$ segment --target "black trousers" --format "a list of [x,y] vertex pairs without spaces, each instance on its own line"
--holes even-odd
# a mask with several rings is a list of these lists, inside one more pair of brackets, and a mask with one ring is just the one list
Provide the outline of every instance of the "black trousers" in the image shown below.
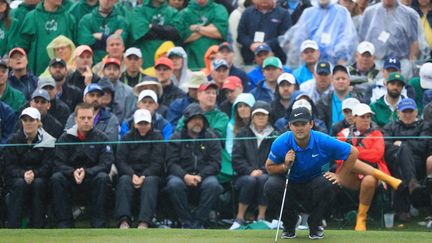
[[[224,190],[217,180],[215,176],[206,177],[197,187],[188,187],[182,179],[173,175],[169,175],[167,179],[167,184],[164,190],[167,192],[173,204],[180,221],[185,225],[202,225],[208,218],[209,213],[217,200],[220,193]],[[198,197],[198,205],[192,212],[189,204],[189,199]]]
[[[30,227],[37,228],[41,228],[45,227],[46,217],[47,194],[47,190],[48,180],[41,178],[35,178],[33,182],[30,185],[25,182],[24,178],[18,178],[10,180],[10,199],[8,205],[8,221],[7,226],[10,228],[19,228],[22,216],[23,210],[26,206],[26,205],[30,205],[30,210],[28,210],[30,213]],[[31,202],[28,204],[26,199],[30,199]]]
[[69,228],[74,226],[72,212],[72,202],[75,194],[86,199],[86,204],[91,208],[91,226],[95,228],[106,227],[106,203],[108,194],[111,187],[111,182],[107,173],[101,172],[93,177],[86,176],[82,184],[78,185],[72,177],[67,177],[61,172],[57,172],[51,177],[52,191],[53,195],[54,211],[58,228]]
[[[425,160],[421,155],[417,155],[413,153],[409,145],[402,143],[401,147],[394,146],[389,149],[385,152],[385,159],[388,165],[390,171],[392,175],[408,183],[413,179],[422,180],[425,176],[426,164]],[[393,207],[395,211],[400,212],[408,212],[410,208],[410,202],[408,189],[404,191],[394,191],[393,198]]]
[[[308,220],[308,224],[311,232],[316,232],[319,226],[321,226],[323,217],[335,199],[337,188],[336,186],[322,176],[319,176],[308,182],[304,183],[288,183],[287,190],[282,218],[285,228],[294,232],[298,218],[298,214],[305,211],[310,214]],[[283,192],[285,184],[285,176],[270,176],[265,186],[265,191],[270,201],[274,201],[280,205],[282,201]]]
[[126,175],[122,175],[119,179],[116,189],[116,208],[115,206],[116,217],[119,223],[124,220],[126,220],[131,223],[133,205],[135,200],[134,196],[138,196],[139,200],[139,205],[138,222],[142,222],[151,223],[156,211],[157,201],[159,188],[160,178],[157,176],[146,176],[144,182],[144,183],[140,189],[135,189],[132,184],[132,176]]

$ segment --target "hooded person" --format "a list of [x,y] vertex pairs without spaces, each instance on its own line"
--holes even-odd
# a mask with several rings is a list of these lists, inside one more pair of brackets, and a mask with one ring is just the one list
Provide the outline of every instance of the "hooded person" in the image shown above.
[[179,18],[182,24],[180,29],[182,30],[181,34],[181,38],[189,59],[189,67],[193,70],[205,67],[204,56],[208,48],[213,45],[217,45],[227,39],[228,29],[228,14],[225,8],[221,5],[216,3],[212,0],[191,0],[187,7],[179,13]]
[[10,10],[11,10],[10,5],[8,0],[0,0],[0,6],[5,5],[0,12],[0,57],[5,56],[10,50],[14,48],[15,43],[19,33],[19,21],[11,15]]
[[[172,202],[183,228],[193,228],[198,229],[203,228],[203,224],[207,221],[210,210],[214,205],[223,189],[216,177],[221,168],[221,142],[214,140],[218,136],[210,129],[205,115],[199,104],[193,102],[184,110],[184,116],[185,126],[180,130],[174,133],[167,145],[166,155],[166,159],[168,175],[166,187],[164,188]],[[189,205],[188,198],[188,192],[192,193],[197,197],[190,197],[196,199],[197,206],[192,214]],[[179,139],[187,139],[187,142],[180,142]]]
[[344,62],[349,64],[358,45],[358,35],[350,14],[346,8],[329,0],[320,0],[318,6],[313,6],[305,9],[297,23],[293,26],[279,39],[280,43],[288,57],[287,65],[293,68],[300,66],[299,60],[301,44],[306,40],[312,40],[317,43],[320,51],[320,60],[326,60],[333,64]]
[[205,67],[202,69],[201,70],[206,76],[210,75],[210,74],[212,70],[212,62],[216,57],[219,47],[218,45],[213,45],[209,47],[205,53],[204,57]]
[[[35,75],[39,76],[47,67],[50,59],[46,50],[46,48],[49,43],[60,35],[63,35],[73,41],[75,40],[76,30],[76,24],[75,20],[62,5],[53,0],[44,0],[36,6],[35,10],[28,13],[25,17],[20,30],[20,36],[15,45],[22,48],[28,53],[28,67],[32,70]],[[52,9],[51,11],[47,11],[47,8]]]
[[[142,53],[149,57],[154,56],[160,46],[167,41],[172,41],[176,42],[180,40],[179,27],[179,20],[177,17],[177,10],[167,4],[167,1],[144,0],[143,5],[140,7],[134,9],[134,21],[130,21],[131,25],[131,38],[136,47],[140,49]],[[143,64],[143,68],[153,67],[154,63],[152,59],[146,59]],[[155,61],[159,58],[155,57]]]
[[173,61],[173,68],[174,74],[172,80],[174,84],[175,85],[185,92],[188,92],[188,80],[192,77],[192,73],[190,69],[188,69],[188,57],[185,51],[182,47],[174,47],[168,51],[167,57]]
[[252,109],[255,103],[255,99],[253,95],[249,93],[241,93],[235,100],[233,104],[231,118],[228,124],[227,129],[227,135],[225,144],[225,148],[228,153],[231,154],[234,143],[234,138],[240,129],[248,125],[250,121]]
[[[73,73],[71,72],[75,71],[75,66],[73,61],[75,49],[76,47],[74,43],[68,38],[63,35],[60,35],[51,41],[46,48],[47,50],[48,56],[50,60],[54,58],[60,58],[64,60],[67,64],[68,73]],[[41,77],[45,77],[50,76],[49,70],[49,67],[47,67],[44,72],[39,76]]]
[[[175,44],[171,41],[165,41],[159,46],[154,54],[154,60],[153,64],[161,57],[166,56],[169,50],[175,47]],[[156,77],[156,72],[154,66],[148,66],[146,62],[147,58],[143,63],[143,66],[147,66],[147,68],[142,72],[146,75],[152,77]]]

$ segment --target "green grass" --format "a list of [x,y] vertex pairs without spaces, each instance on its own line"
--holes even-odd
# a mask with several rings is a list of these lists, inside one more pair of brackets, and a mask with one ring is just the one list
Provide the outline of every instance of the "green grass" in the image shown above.
[[[211,243],[216,242],[231,243],[250,243],[273,242],[276,230],[259,230],[239,231],[217,230],[192,230],[170,229],[155,229],[143,230],[131,229],[127,230],[111,229],[75,229],[61,230],[57,229],[35,230],[26,229],[14,230],[8,230],[2,229],[0,232],[0,243],[11,242],[15,243],[24,242],[64,243],[69,242],[79,243],[96,242],[110,243],[111,242],[156,242],[177,243],[190,242]],[[432,232],[392,231],[385,230],[379,231],[369,231],[362,233],[355,232],[351,230],[325,230],[325,238],[319,242],[365,242],[369,243],[376,242],[431,242],[432,236]],[[297,231],[297,239],[289,240],[280,240],[277,242],[312,242],[307,237],[309,231]]]

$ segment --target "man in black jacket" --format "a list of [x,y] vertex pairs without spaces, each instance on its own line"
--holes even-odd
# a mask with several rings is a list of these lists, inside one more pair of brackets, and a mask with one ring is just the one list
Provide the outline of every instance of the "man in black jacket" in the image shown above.
[[411,218],[409,212],[410,206],[410,199],[415,200],[419,194],[420,188],[418,181],[426,178],[426,167],[427,143],[417,137],[429,136],[429,124],[421,119],[417,117],[418,113],[416,104],[414,100],[410,98],[406,98],[399,102],[397,107],[399,120],[391,122],[384,127],[384,138],[395,137],[394,139],[385,139],[385,159],[392,175],[405,181],[408,183],[408,190],[402,191],[396,191],[394,195],[394,209],[398,214],[399,220],[403,221],[407,221]]
[[[138,224],[138,228],[147,228],[152,221],[156,210],[160,179],[164,162],[164,148],[163,137],[159,130],[154,130],[152,122],[152,116],[149,110],[139,109],[134,113],[133,120],[133,128],[127,133],[122,141],[147,141],[142,143],[120,143],[117,150],[116,163],[119,174],[119,178],[116,190],[116,217],[119,223],[119,228],[129,228],[132,220],[132,211],[133,205],[139,204],[139,212],[135,220]],[[134,195],[139,197],[138,203],[135,199]]]
[[75,113],[76,125],[66,131],[58,140],[59,143],[77,143],[73,145],[60,145],[56,147],[55,160],[55,172],[51,178],[54,208],[58,228],[66,228],[73,227],[72,204],[71,200],[73,193],[78,193],[82,196],[90,195],[91,199],[86,201],[89,205],[91,209],[91,226],[95,228],[106,227],[106,216],[105,205],[110,187],[110,179],[108,174],[114,159],[113,152],[111,146],[103,143],[108,141],[107,136],[102,132],[93,128],[94,112],[94,107],[90,104],[82,104],[77,106]]
[[[213,139],[218,137],[209,128],[208,123],[201,108],[197,103],[193,103],[184,110],[185,124],[183,129],[173,134],[171,140],[168,144],[166,152],[167,156],[166,160],[168,168],[168,172],[167,185],[165,189],[174,205],[174,207],[182,224],[183,228],[203,228],[203,223],[207,220],[209,213],[222,190],[222,186],[217,182],[216,175],[219,173],[221,165],[221,143]],[[190,211],[188,200],[188,195],[193,196],[190,198],[199,198],[198,204],[194,211]],[[187,139],[188,141],[179,142],[178,139]],[[197,141],[197,139],[207,141]]]
[[70,111],[73,111],[78,104],[82,102],[83,98],[82,95],[82,91],[77,87],[71,84],[65,83],[66,77],[68,72],[66,63],[63,59],[59,59],[63,61],[57,61],[51,65],[50,65],[48,69],[51,76],[55,82],[55,92],[57,97],[69,106]]

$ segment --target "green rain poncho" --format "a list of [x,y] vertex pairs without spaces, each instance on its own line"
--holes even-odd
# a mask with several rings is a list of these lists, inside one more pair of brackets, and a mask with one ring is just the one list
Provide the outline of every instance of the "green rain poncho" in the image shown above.
[[43,8],[43,1],[37,5],[36,9],[27,14],[20,29],[20,37],[17,42],[17,46],[22,47],[28,54],[29,67],[37,77],[48,67],[49,60],[48,54],[46,50],[47,45],[55,38],[60,35],[64,35],[70,39],[75,40],[76,27],[75,20],[70,14],[67,14],[65,9],[61,6],[54,12],[48,12]]
[[77,2],[69,9],[69,13],[73,16],[78,23],[80,21],[82,17],[89,13],[90,13],[96,8],[99,6],[99,2],[97,1],[95,5],[91,6],[87,3],[87,0],[81,0]]
[[222,5],[214,3],[213,0],[209,0],[206,6],[202,7],[194,1],[190,2],[187,8],[181,11],[179,15],[182,24],[181,29],[182,31],[181,36],[183,41],[190,37],[192,33],[189,29],[189,26],[196,24],[206,26],[212,24],[217,28],[223,39],[212,39],[204,36],[194,41],[184,45],[188,56],[189,68],[195,70],[200,69],[205,67],[204,56],[208,48],[213,45],[217,45],[221,42],[226,39],[228,30],[228,14],[226,10]]
[[[166,41],[169,40],[175,41],[179,39],[179,33],[177,30],[179,26],[177,11],[165,3],[158,8],[156,8],[152,5],[151,0],[146,0],[142,7],[136,7],[131,19],[136,20],[131,22],[131,28],[132,42],[134,46],[140,49],[143,55],[144,62],[142,67],[147,68],[153,66],[154,62],[153,58],[156,51],[161,44]],[[152,24],[152,29],[148,26]]]
[[16,40],[18,36],[19,30],[19,24],[18,20],[14,18],[10,18],[10,25],[6,27],[6,23],[5,19],[0,20],[0,58],[4,56],[5,55],[7,55],[10,50],[15,47]]
[[[108,16],[104,17],[101,15],[98,8],[95,9],[90,13],[86,15],[80,20],[79,24],[78,41],[79,45],[86,45],[90,46],[93,50],[94,54],[94,63],[99,63],[106,54],[106,41],[109,36],[119,29],[123,30],[121,35],[124,41],[128,40],[127,39],[128,29],[128,25],[124,17],[119,14],[119,10],[115,6],[112,12]],[[102,39],[98,40],[92,36],[95,33],[102,33]]]

